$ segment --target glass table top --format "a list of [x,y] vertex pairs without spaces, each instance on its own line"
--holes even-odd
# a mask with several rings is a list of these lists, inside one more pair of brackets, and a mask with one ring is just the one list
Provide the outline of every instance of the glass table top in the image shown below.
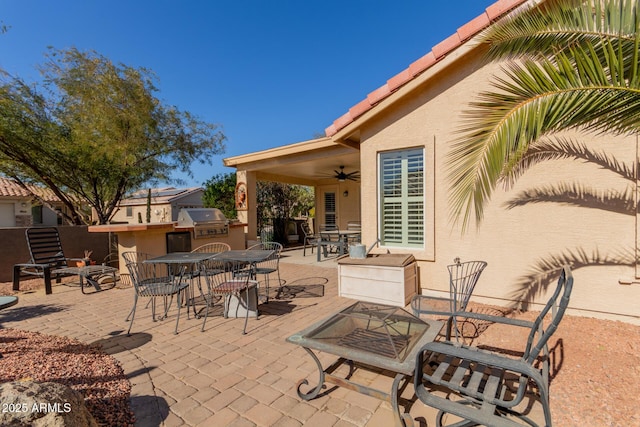
[[330,353],[348,359],[399,372],[410,374],[413,370],[416,353],[423,344],[434,340],[442,326],[442,322],[420,319],[400,307],[364,302],[358,302],[341,311],[288,338],[287,341],[309,348]]

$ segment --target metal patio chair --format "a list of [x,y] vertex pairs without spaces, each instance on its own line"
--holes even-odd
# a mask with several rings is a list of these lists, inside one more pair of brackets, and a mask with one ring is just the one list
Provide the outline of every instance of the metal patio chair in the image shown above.
[[[545,426],[551,427],[552,423],[549,401],[549,376],[550,362],[548,343],[550,338],[556,330],[568,306],[573,284],[573,279],[569,266],[563,266],[555,291],[534,322],[470,312],[460,312],[455,315],[529,329],[529,335],[521,355],[518,359],[497,351],[490,351],[449,341],[428,343],[422,347],[416,358],[416,366],[414,374],[414,388],[416,396],[423,403],[439,410],[436,420],[436,426],[441,427],[445,413],[464,419],[447,425],[457,427],[478,425],[515,427],[524,425],[513,420],[517,418],[531,426],[538,425],[526,415],[531,408],[532,402],[524,400],[531,390],[530,385],[534,384],[543,408]],[[447,396],[442,398],[442,391]],[[545,326],[545,318],[549,323]]]
[[[215,260],[209,260],[201,263],[196,270],[187,273],[192,282],[192,286],[193,288],[193,283],[197,278],[197,284],[200,296],[206,302],[205,292],[202,287],[202,277],[206,274],[213,275],[224,271]],[[207,243],[191,251],[193,253],[201,253],[216,254],[231,250],[231,248],[229,244],[222,242]],[[196,298],[194,293],[192,291],[192,295],[194,299]],[[194,312],[195,310],[195,300],[194,302]]]
[[[135,313],[138,299],[142,297],[150,299],[152,310],[152,319],[156,322],[156,300],[159,296],[164,298],[164,313],[161,319],[166,318],[174,295],[177,299],[178,310],[174,334],[178,334],[178,325],[182,303],[181,298],[182,293],[188,288],[189,284],[183,280],[186,267],[182,266],[179,272],[175,275],[168,278],[162,268],[159,269],[157,264],[147,263],[141,262],[130,262],[126,265],[130,273],[133,284],[135,290],[133,307],[130,314],[131,319],[127,333],[129,335],[135,317]],[[166,298],[171,298],[168,303]]]
[[446,339],[450,339],[452,330],[454,332],[457,340],[464,337],[463,331],[459,328],[456,317],[452,314],[461,311],[465,311],[469,302],[471,296],[481,274],[488,264],[484,261],[473,261],[461,262],[459,258],[455,258],[454,263],[447,266],[450,282],[450,294],[449,298],[443,297],[435,297],[423,295],[415,295],[411,300],[411,307],[414,315],[418,316],[422,314],[432,315],[447,316]]
[[[348,221],[347,226],[347,230],[352,231],[356,231],[360,232],[362,231],[361,222],[359,221]],[[352,236],[348,236],[347,239],[347,244],[361,243],[361,234],[357,234],[359,235]]]
[[301,227],[304,234],[303,247],[303,256],[306,256],[306,248],[309,244],[311,247],[311,253],[313,254],[314,249],[318,242],[319,237],[315,235],[313,231],[310,227],[306,221],[301,223]]
[[249,274],[253,279],[257,279],[257,275],[263,275],[266,289],[266,304],[269,300],[270,286],[270,275],[273,273],[277,273],[278,285],[278,290],[276,296],[278,298],[281,291],[281,283],[279,267],[279,262],[283,246],[277,242],[262,242],[248,248],[248,250],[271,250],[275,252],[267,260],[257,263],[254,268],[245,269],[237,274]]
[[246,330],[249,314],[253,310],[255,310],[255,317],[258,318],[258,312],[257,308],[258,300],[258,282],[251,277],[245,270],[246,264],[242,262],[217,260],[213,259],[207,266],[213,267],[213,271],[203,275],[207,288],[205,295],[206,306],[204,310],[203,322],[201,330],[203,333],[210,309],[214,304],[216,300],[222,298],[224,302],[223,314],[224,318],[228,318],[230,311],[235,311],[234,317],[244,314],[245,320],[242,334],[246,334]]

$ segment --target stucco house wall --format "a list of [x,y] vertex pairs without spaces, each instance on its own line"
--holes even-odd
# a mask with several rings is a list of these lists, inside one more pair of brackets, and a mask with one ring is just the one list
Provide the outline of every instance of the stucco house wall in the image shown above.
[[[204,206],[202,199],[204,194],[204,190],[197,188],[172,189],[153,189],[151,201],[151,223],[177,221],[179,210],[182,208],[200,208]],[[116,212],[111,219],[111,223],[124,223],[135,224],[139,223],[139,214],[144,224],[146,222],[147,208],[146,190],[140,190],[135,197],[124,199],[120,202]],[[167,196],[157,195],[163,191],[176,191],[175,195]]]
[[[628,315],[631,321],[638,321],[637,301],[640,296],[640,284],[622,285],[618,282],[635,279],[636,216],[631,212],[619,213],[606,203],[576,206],[568,198],[558,203],[529,203],[510,208],[506,205],[519,199],[523,191],[557,188],[559,184],[579,185],[607,192],[629,190],[635,199],[635,186],[611,171],[578,160],[559,160],[540,163],[529,170],[509,189],[497,188],[486,208],[484,222],[464,232],[450,221],[446,157],[462,123],[461,112],[480,90],[487,90],[490,76],[501,73],[499,64],[481,64],[481,51],[470,49],[432,73],[431,77],[403,100],[398,101],[373,120],[361,127],[362,206],[378,206],[378,154],[383,151],[420,147],[425,149],[425,249],[416,251],[382,247],[378,251],[404,252],[413,253],[419,262],[420,287],[425,294],[449,293],[447,266],[458,256],[463,260],[481,259],[489,262],[474,292],[474,299],[506,305],[512,300],[545,301],[550,283],[531,283],[544,260],[557,263],[565,260],[574,265],[575,285],[571,304],[572,310],[597,317],[610,311]],[[627,136],[597,135],[575,132],[573,138],[599,151],[605,152],[631,167],[636,161],[637,137]],[[362,208],[363,241],[374,241],[378,232],[378,209]],[[583,267],[582,260],[592,265]]]

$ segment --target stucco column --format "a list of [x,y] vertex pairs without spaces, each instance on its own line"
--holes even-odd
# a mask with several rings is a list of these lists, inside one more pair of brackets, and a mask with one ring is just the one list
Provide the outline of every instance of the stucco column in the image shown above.
[[254,172],[243,170],[236,170],[236,177],[237,182],[236,186],[236,190],[244,184],[246,191],[246,209],[242,208],[238,209],[238,220],[243,223],[247,224],[245,227],[245,236],[246,240],[257,240],[257,215],[256,204],[257,200],[256,193],[256,177]]

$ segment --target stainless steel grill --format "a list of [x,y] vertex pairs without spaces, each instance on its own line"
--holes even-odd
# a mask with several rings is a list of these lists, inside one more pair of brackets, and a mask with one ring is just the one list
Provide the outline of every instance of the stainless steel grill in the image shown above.
[[194,239],[229,236],[229,223],[224,214],[219,209],[213,208],[182,208],[178,214],[178,222],[175,229],[188,229],[192,230]]

